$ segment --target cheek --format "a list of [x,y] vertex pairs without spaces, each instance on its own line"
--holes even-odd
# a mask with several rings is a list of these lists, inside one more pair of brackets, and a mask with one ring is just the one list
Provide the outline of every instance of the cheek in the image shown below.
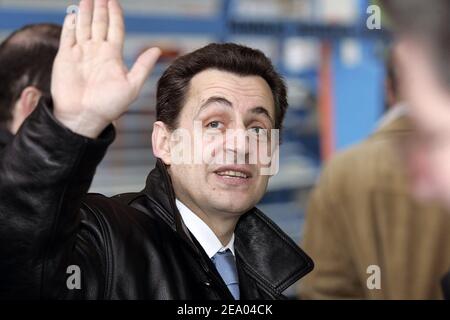
[[178,180],[183,181],[184,184],[188,184],[193,185],[198,187],[202,185],[205,179],[206,171],[205,166],[201,165],[197,165],[180,165],[172,166],[171,171],[172,173]]

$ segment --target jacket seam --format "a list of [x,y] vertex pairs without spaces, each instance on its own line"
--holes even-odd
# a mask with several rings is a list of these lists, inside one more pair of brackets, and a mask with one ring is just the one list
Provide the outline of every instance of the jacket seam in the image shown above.
[[111,240],[109,232],[107,232],[107,228],[103,217],[96,210],[91,207],[85,202],[82,204],[94,215],[98,222],[101,230],[101,232],[105,241],[105,259],[104,257],[105,263],[105,280],[104,291],[103,295],[105,299],[109,300],[111,295],[110,290],[113,276],[112,265],[112,256],[110,253]]

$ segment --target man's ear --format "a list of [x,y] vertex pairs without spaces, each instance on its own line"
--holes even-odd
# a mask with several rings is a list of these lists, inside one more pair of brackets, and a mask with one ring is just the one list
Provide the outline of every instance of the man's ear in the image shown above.
[[42,92],[38,89],[34,87],[30,86],[24,89],[21,93],[20,97],[16,102],[13,113],[13,120],[11,126],[11,132],[16,133],[22,124],[25,120],[33,111],[36,107],[39,101],[42,96]]
[[20,103],[19,110],[23,116],[25,118],[29,116],[33,111],[36,107],[42,95],[42,92],[38,89],[34,87],[30,86],[31,87],[27,87],[23,90],[19,99]]
[[170,140],[170,136],[171,132],[167,127],[162,121],[156,121],[153,126],[152,139],[152,146],[155,157],[160,158],[166,165],[170,165],[171,163]]

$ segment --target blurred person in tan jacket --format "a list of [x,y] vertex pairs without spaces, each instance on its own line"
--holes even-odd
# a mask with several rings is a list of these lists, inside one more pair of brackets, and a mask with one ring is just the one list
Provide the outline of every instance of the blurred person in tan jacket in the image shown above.
[[386,84],[388,112],[380,122],[376,132],[363,142],[338,154],[325,166],[320,179],[309,200],[302,248],[315,260],[315,268],[297,288],[301,299],[443,299],[440,283],[442,275],[450,268],[450,215],[439,206],[419,202],[411,195],[405,162],[401,155],[414,129],[407,115],[407,107],[401,103],[397,93],[396,71],[391,56]]
[[[397,49],[399,76],[401,80],[401,91],[410,106],[410,116],[416,129],[410,148],[407,161],[411,177],[414,193],[418,198],[437,201],[450,208],[450,36],[450,0],[434,0],[430,2],[421,0],[380,0],[379,2],[384,8],[391,25]],[[446,299],[450,300],[450,270],[442,278],[442,290]]]

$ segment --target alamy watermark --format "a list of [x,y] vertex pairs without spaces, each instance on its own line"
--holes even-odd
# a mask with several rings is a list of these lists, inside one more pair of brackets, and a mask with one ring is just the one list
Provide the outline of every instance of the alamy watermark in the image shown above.
[[[366,20],[366,27],[370,30],[380,30],[381,28],[381,8],[377,5],[369,5],[366,10],[366,12],[369,16]],[[69,14],[73,14],[78,15],[79,9],[78,5],[69,5],[66,9],[66,13]],[[75,26],[76,23],[72,24]]]
[[74,29],[76,26],[77,19],[79,11],[79,6],[77,5],[71,5],[66,8],[66,14],[68,15],[72,14],[74,15],[74,19],[70,25],[68,26],[72,29]]
[[66,281],[66,285],[69,290],[80,290],[81,288],[81,270],[79,266],[75,265],[71,265],[67,267],[66,272],[69,275]]
[[367,7],[366,13],[369,15],[366,21],[366,27],[370,30],[380,30],[381,28],[381,9],[379,6],[375,5],[371,5]]
[[252,130],[234,129],[227,129],[226,131],[216,130],[204,130],[201,121],[194,121],[194,127],[193,131],[182,128],[178,128],[172,132],[169,139],[171,144],[171,162],[174,164],[185,164],[230,165],[256,165],[259,169],[259,175],[274,175],[278,173],[279,167],[279,129],[256,129]]
[[366,284],[368,289],[371,290],[380,290],[381,288],[381,268],[377,265],[369,265],[367,268],[366,273],[370,275],[367,279]]

